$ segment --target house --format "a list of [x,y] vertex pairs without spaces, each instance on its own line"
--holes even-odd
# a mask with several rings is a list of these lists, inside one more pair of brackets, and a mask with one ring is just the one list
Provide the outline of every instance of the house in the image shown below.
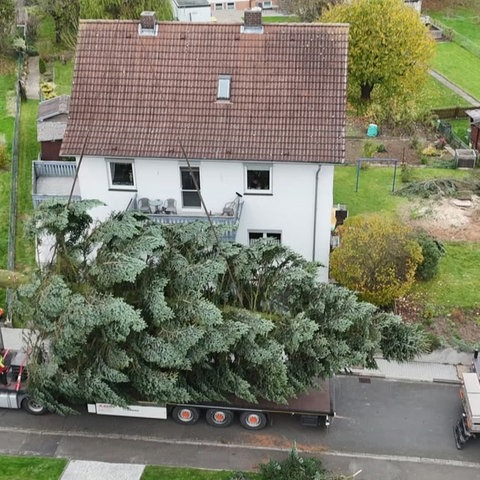
[[420,14],[422,9],[422,0],[405,0],[405,4],[413,8]]
[[264,10],[271,10],[279,8],[279,4],[278,0],[214,0],[210,0],[212,12],[213,15],[218,15],[220,11],[224,10],[229,11],[235,10],[241,12],[256,7],[260,8]]
[[[80,22],[70,114],[60,155],[76,158],[78,194],[82,199],[99,199],[107,205],[91,211],[96,218],[103,219],[113,211],[139,209],[154,221],[166,223],[212,220],[215,224],[227,224],[230,239],[245,244],[264,237],[287,244],[306,258],[323,263],[322,278],[327,281],[334,166],[344,162],[348,26],[343,24],[262,24],[261,9],[245,11],[245,24],[156,22],[152,12],[144,12],[140,21],[84,21]],[[36,193],[55,195],[52,190]],[[64,179],[72,184],[73,175]]]
[[206,22],[211,21],[211,7],[208,0],[172,0],[172,7],[174,19],[183,22]]
[[40,102],[37,117],[37,139],[41,146],[41,160],[60,160],[59,154],[67,123],[70,105],[70,96],[66,95],[62,95],[51,99]]

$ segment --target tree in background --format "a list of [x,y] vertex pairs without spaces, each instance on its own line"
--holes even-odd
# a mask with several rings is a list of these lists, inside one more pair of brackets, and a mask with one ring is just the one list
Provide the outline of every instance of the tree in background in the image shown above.
[[353,0],[332,7],[323,13],[320,21],[329,22],[344,22],[350,24],[348,83],[349,101],[361,110],[367,107],[371,109],[370,113],[379,120],[388,119],[398,122],[402,120],[402,116],[421,116],[422,112],[415,108],[415,97],[421,93],[427,77],[429,65],[434,53],[434,42],[416,11],[405,4],[404,0]]
[[167,0],[132,0],[128,1],[122,0],[80,0],[80,18],[93,19],[139,19],[141,11],[154,11],[158,20],[171,20],[172,16],[171,3]]
[[334,5],[339,3],[343,0],[280,0],[279,4],[282,9],[288,13],[298,16],[302,22],[313,22],[318,19],[323,11],[330,5]]
[[62,43],[73,46],[75,45],[75,41],[79,18],[84,19],[139,19],[142,11],[146,10],[155,11],[158,20],[170,20],[173,18],[170,4],[168,0],[131,0],[127,1],[123,0],[36,0],[42,12],[49,14],[55,22],[56,43]]
[[15,30],[15,5],[14,0],[2,0],[0,3],[0,48],[2,53],[11,49]]
[[402,296],[410,289],[414,282],[417,267],[423,260],[421,246],[413,239],[411,230],[396,220],[386,218],[380,215],[360,215],[349,219],[339,228],[340,246],[332,252],[330,265],[332,277],[342,285],[357,292],[362,299],[380,306],[389,306],[398,298]]
[[198,222],[181,225],[160,225],[137,213],[120,213],[95,226],[87,212],[92,202],[77,202],[67,207],[63,204],[43,205],[35,211],[32,232],[42,239],[46,234],[55,241],[51,263],[35,274],[31,281],[18,287],[15,304],[17,318],[39,333],[31,340],[33,352],[29,366],[29,390],[35,399],[54,411],[66,412],[72,403],[104,402],[122,405],[137,399],[159,402],[222,400],[232,395],[253,402],[260,398],[280,402],[313,386],[317,378],[324,378],[353,365],[374,365],[374,355],[386,344],[385,357],[403,362],[423,350],[423,335],[415,326],[403,324],[398,316],[380,313],[372,304],[358,301],[353,293],[335,285],[319,283],[316,277],[317,266],[307,261],[284,246],[271,242],[258,242],[250,247],[229,243],[218,244],[208,223]]

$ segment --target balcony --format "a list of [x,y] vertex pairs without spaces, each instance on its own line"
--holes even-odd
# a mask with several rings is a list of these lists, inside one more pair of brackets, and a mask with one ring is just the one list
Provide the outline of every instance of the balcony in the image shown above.
[[209,216],[213,224],[217,226],[222,225],[229,227],[220,240],[227,241],[235,241],[236,237],[236,233],[241,216],[243,205],[243,201],[242,197],[238,196],[232,201],[225,204],[221,213],[210,213],[208,217],[205,213],[201,214],[191,214],[185,213],[179,214],[166,211],[155,206],[155,201],[151,201],[150,212],[141,207],[140,202],[140,197],[135,194],[126,210],[140,211],[145,214],[153,221],[157,223],[170,224],[182,224],[197,221],[208,222]]
[[[43,161],[39,160],[32,163],[32,196],[34,208],[37,208],[39,204],[47,200],[62,200],[67,201],[70,195],[76,172],[76,162],[54,161]],[[79,192],[78,184],[76,184],[72,195],[72,201],[79,201],[81,198]]]

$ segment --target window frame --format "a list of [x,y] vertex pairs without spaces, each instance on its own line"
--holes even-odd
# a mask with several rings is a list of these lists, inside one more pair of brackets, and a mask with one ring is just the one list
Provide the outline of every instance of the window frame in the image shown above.
[[[200,192],[201,190],[201,186],[200,165],[192,165],[190,168],[186,165],[179,165],[180,181],[180,186],[181,194],[182,208],[191,209],[201,209],[202,205],[201,204],[201,199],[194,185],[194,189],[184,188],[183,176],[183,172],[190,176],[190,170],[198,172],[198,184]],[[184,194],[191,194],[193,193],[197,194],[198,200],[198,205],[186,205],[185,200]]]
[[[251,245],[256,241],[261,239],[265,239],[276,240],[281,246],[282,242],[282,232],[278,230],[248,230],[248,244]],[[257,238],[251,238],[252,233],[254,235],[262,235]]]
[[[257,164],[246,164],[244,171],[245,179],[244,192],[245,194],[262,195],[273,195],[273,165]],[[255,171],[269,171],[269,189],[259,188],[249,188],[249,173]]]
[[[231,85],[232,75],[226,74],[220,74],[218,78],[217,89],[217,100],[222,101],[231,101]],[[225,90],[225,95],[224,93]]]
[[[137,186],[135,168],[135,163],[134,159],[110,158],[106,158],[106,163],[107,173],[109,185],[109,190],[118,190],[135,191],[137,190]],[[112,168],[113,164],[122,164],[131,166],[131,184],[114,183]]]

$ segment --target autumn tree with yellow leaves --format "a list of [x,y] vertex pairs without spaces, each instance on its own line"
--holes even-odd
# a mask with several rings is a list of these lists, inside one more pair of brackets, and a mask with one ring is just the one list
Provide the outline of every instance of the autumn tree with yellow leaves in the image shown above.
[[423,259],[421,247],[414,237],[410,228],[393,219],[388,219],[379,215],[360,215],[348,219],[343,226],[339,227],[339,232],[341,240],[340,246],[333,251],[330,260],[331,276],[342,285],[357,292],[362,299],[380,306],[387,306],[406,293],[414,283],[417,266],[421,263]]
[[324,22],[341,22],[350,24],[348,79],[349,101],[361,109],[367,109],[381,120],[385,118],[399,122],[406,113],[420,115],[417,99],[422,93],[428,74],[429,65],[434,53],[435,45],[417,11],[409,6],[402,0],[353,0],[332,6],[324,12],[319,21]]

